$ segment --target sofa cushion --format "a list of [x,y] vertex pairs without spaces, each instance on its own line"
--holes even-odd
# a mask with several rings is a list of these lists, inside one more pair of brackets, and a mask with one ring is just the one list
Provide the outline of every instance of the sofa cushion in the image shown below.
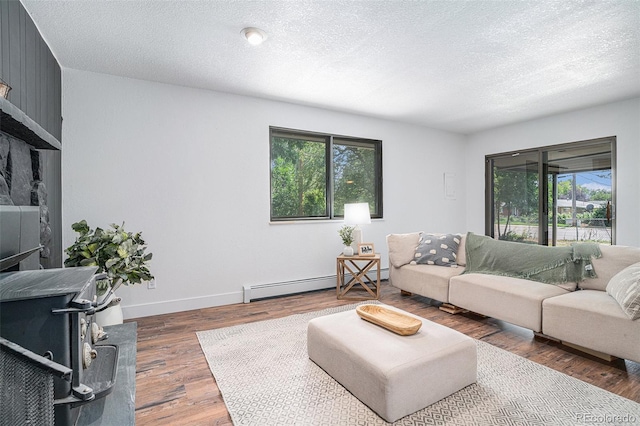
[[440,235],[434,234],[421,233],[415,252],[414,258],[411,263],[444,266],[457,266],[456,256],[463,236],[455,234],[444,234]]
[[464,268],[455,268],[443,267],[432,265],[406,265],[399,268],[391,266],[389,271],[390,277],[390,283],[394,286],[402,290],[413,293],[436,300],[441,302],[448,303],[449,289],[449,279],[462,273]]
[[606,288],[606,292],[614,298],[628,317],[633,320],[640,318],[640,261],[622,270],[611,279]]
[[390,263],[397,268],[410,263],[414,258],[415,250],[417,246],[420,235],[419,231],[414,233],[396,234],[390,234],[386,237],[388,248]]
[[578,286],[583,289],[588,289],[605,291],[608,284],[612,277],[625,268],[635,263],[640,262],[640,248],[635,247],[621,246],[599,245],[602,257],[592,260],[592,264],[597,277],[589,279],[579,282]]
[[542,301],[547,298],[565,294],[569,292],[560,287],[518,278],[480,274],[465,274],[450,278],[449,286],[449,302],[457,306],[485,315],[506,321],[539,332],[542,328]]
[[582,290],[555,297],[545,299],[543,303],[543,333],[550,336],[561,340],[622,358],[640,362],[640,321],[633,321],[628,318],[615,300],[604,291],[590,290]]

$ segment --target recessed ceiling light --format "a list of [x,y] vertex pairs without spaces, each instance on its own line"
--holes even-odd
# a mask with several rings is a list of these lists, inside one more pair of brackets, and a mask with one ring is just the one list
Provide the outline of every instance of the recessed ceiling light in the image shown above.
[[262,43],[267,37],[265,32],[257,28],[253,27],[247,27],[242,30],[241,33],[251,45],[258,45]]

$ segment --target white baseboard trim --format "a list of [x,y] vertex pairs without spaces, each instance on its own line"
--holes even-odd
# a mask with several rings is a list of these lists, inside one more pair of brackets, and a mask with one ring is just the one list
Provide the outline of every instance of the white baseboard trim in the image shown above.
[[[249,285],[243,286],[243,290],[236,292],[173,300],[133,305],[122,305],[124,320],[164,314],[242,303],[248,303],[252,300],[324,289],[335,288],[337,279],[336,275],[281,282]],[[388,279],[388,267],[380,270],[381,280]],[[351,276],[346,276],[347,281]]]
[[[336,288],[337,276],[335,275],[305,279],[281,282],[247,285],[243,285],[243,299],[244,303],[249,303],[253,300],[264,298],[304,292],[332,288]],[[380,270],[381,279],[388,279],[388,268]],[[346,275],[344,280],[350,280],[352,275]]]
[[328,289],[336,286],[336,276],[332,276],[321,277],[299,280],[283,282],[258,284],[248,284],[243,286],[243,302],[248,304],[252,300],[283,295],[323,289]]
[[130,319],[156,315],[166,314],[206,308],[225,305],[238,304],[243,302],[242,295],[242,291],[237,292],[182,299],[176,299],[168,301],[157,302],[134,305],[122,306],[123,314],[124,319]]

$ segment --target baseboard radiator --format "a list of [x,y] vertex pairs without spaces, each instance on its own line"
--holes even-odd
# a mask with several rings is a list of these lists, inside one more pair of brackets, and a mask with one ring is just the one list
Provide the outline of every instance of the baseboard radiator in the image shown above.
[[[332,275],[328,276],[297,280],[272,283],[254,284],[243,285],[243,299],[244,303],[249,303],[253,300],[317,290],[327,289],[336,287],[337,275]],[[381,280],[388,278],[388,269],[381,269]],[[351,275],[346,275],[344,280],[348,281],[352,278]],[[375,274],[369,276],[374,280]]]

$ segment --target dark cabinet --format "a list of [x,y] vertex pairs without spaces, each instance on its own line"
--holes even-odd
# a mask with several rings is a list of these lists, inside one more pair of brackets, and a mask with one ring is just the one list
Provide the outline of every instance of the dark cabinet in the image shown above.
[[9,93],[8,101],[18,108],[56,139],[61,141],[61,69],[57,61],[38,31],[30,16],[19,1],[0,0],[0,78],[10,85],[12,89]]

